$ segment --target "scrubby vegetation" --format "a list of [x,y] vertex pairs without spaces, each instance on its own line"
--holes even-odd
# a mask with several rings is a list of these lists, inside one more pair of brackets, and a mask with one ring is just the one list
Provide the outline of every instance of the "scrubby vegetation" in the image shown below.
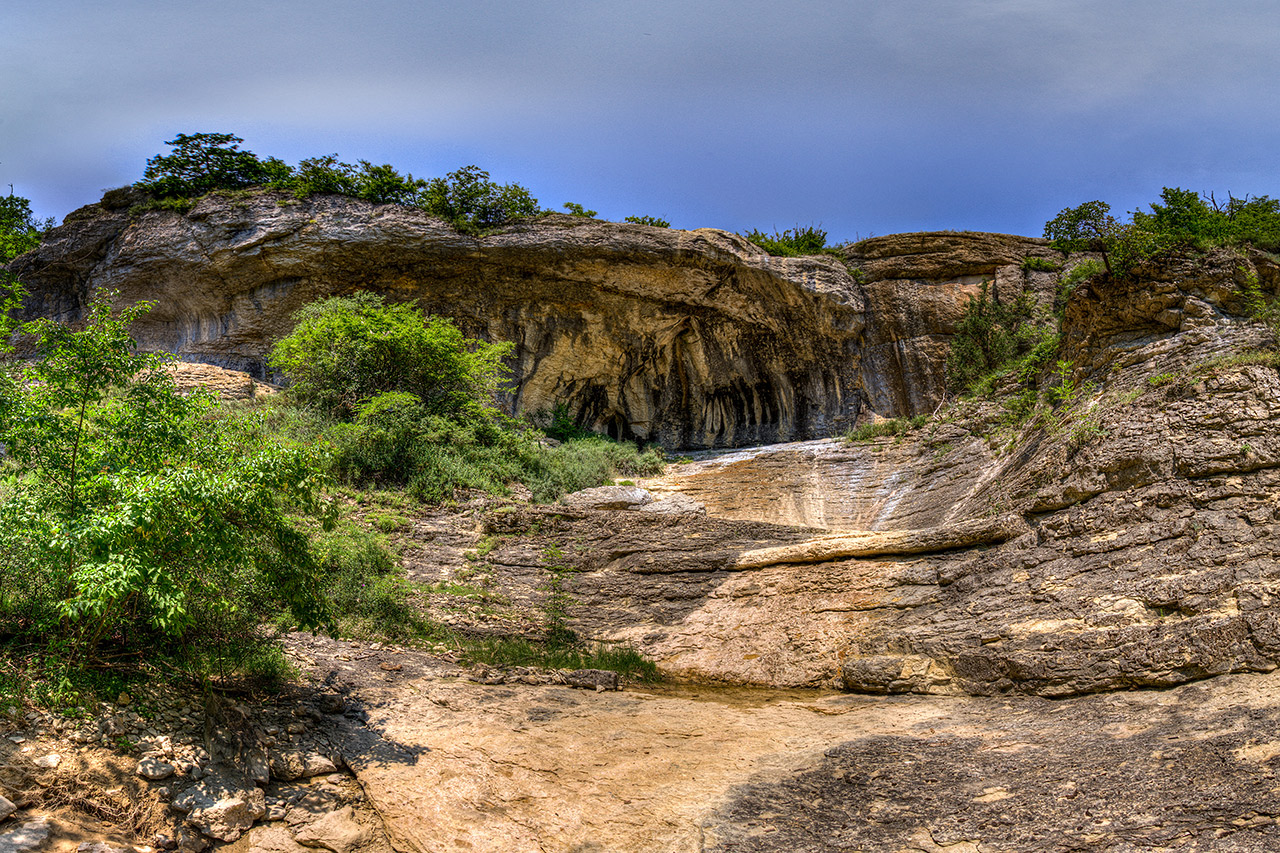
[[862,443],[883,437],[901,437],[912,430],[923,427],[930,419],[925,415],[920,415],[908,418],[892,418],[865,423],[849,431],[845,436],[846,440],[853,443]]
[[827,247],[827,232],[816,226],[797,227],[779,232],[768,233],[753,229],[741,235],[773,256],[790,257],[818,254],[835,251],[834,247]]
[[668,220],[662,218],[645,215],[639,216],[628,216],[623,218],[625,222],[664,228],[669,228],[671,224]]
[[[410,641],[453,636],[427,620],[412,602],[418,591],[405,578],[385,536],[399,526],[362,520],[335,497],[341,485],[394,488],[406,506],[448,499],[466,489],[503,493],[511,483],[525,482],[538,500],[663,467],[660,453],[583,434],[557,445],[531,424],[507,417],[494,403],[507,346],[466,339],[451,323],[365,294],[332,300],[303,309],[296,330],[277,346],[272,361],[293,383],[290,393],[248,404],[221,404],[207,394],[178,394],[163,356],[137,352],[127,328],[147,305],[112,314],[107,293],[94,300],[80,328],[44,320],[19,326],[11,319],[19,292],[5,302],[0,340],[26,337],[39,355],[35,360],[0,359],[0,643],[3,659],[49,663],[0,667],[0,690],[32,692],[56,662],[63,686],[56,701],[75,702],[106,672],[146,666],[204,680],[245,673],[277,676],[287,671],[276,642],[277,632],[298,628]],[[596,652],[561,638],[548,652],[589,657]]]
[[288,192],[299,198],[320,193],[333,193],[375,202],[415,206],[445,219],[465,233],[476,233],[524,217],[537,216],[541,211],[535,198],[521,184],[499,184],[490,180],[489,173],[471,164],[440,178],[422,179],[398,172],[392,165],[360,160],[354,165],[339,160],[336,155],[304,159],[295,168],[276,157],[261,158],[239,147],[244,139],[225,133],[180,134],[166,143],[172,151],[148,160],[143,179],[134,184],[154,196],[151,206],[184,210],[198,198],[210,192],[244,190],[258,187]]
[[959,394],[981,394],[996,379],[1012,371],[1027,378],[1034,377],[1057,354],[1058,336],[1054,318],[1037,309],[1029,295],[1024,292],[1012,302],[996,301],[988,284],[984,282],[978,295],[970,298],[956,330],[947,362],[948,383],[952,391]]
[[1107,203],[1096,200],[1063,210],[1045,224],[1044,235],[1054,247],[1064,251],[1099,251],[1106,273],[1121,277],[1129,275],[1143,262],[1170,251],[1248,244],[1270,251],[1280,248],[1280,200],[1265,196],[1236,198],[1230,194],[1225,202],[1184,189],[1167,187],[1162,190],[1160,201],[1151,203],[1147,211],[1134,211],[1128,221],[1116,219]]

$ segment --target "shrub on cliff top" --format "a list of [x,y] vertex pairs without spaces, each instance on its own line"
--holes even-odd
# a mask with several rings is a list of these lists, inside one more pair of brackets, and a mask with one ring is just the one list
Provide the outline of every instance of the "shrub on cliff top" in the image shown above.
[[1160,202],[1151,203],[1148,211],[1133,211],[1130,221],[1121,221],[1111,214],[1109,204],[1096,200],[1063,210],[1045,224],[1044,235],[1057,248],[1063,251],[1099,251],[1108,274],[1126,276],[1144,261],[1176,248],[1204,249],[1224,245],[1251,244],[1264,249],[1280,248],[1280,201],[1266,196],[1237,198],[1229,194],[1226,203],[1218,202],[1212,194],[1206,196],[1184,189],[1167,187],[1162,190]]
[[756,230],[746,232],[741,235],[773,256],[792,257],[822,253],[826,248],[827,232],[815,226],[798,227],[770,234]]
[[380,203],[391,203],[419,207],[450,222],[458,230],[469,233],[495,227],[512,220],[539,214],[538,201],[520,184],[499,184],[490,180],[489,173],[471,164],[443,177],[426,180],[400,173],[389,164],[376,165],[364,159],[349,165],[333,155],[303,159],[296,168],[273,156],[264,160],[239,147],[243,140],[229,133],[200,133],[191,135],[181,134],[166,143],[173,151],[148,159],[143,179],[135,184],[161,200],[157,206],[184,209],[187,202],[213,191],[264,187],[290,192],[300,198],[319,193],[333,193]]

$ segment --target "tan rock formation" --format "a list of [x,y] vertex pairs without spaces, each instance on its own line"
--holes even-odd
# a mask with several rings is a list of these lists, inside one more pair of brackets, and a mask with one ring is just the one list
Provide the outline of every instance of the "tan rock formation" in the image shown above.
[[121,303],[152,299],[156,307],[135,329],[142,346],[262,376],[264,356],[289,327],[291,313],[310,300],[367,288],[453,318],[471,335],[516,342],[511,406],[530,412],[564,403],[583,425],[617,435],[657,441],[669,447],[738,446],[835,434],[870,409],[885,415],[931,412],[943,395],[946,342],[967,299],[985,278],[1007,278],[1022,287],[1021,257],[1049,253],[1042,240],[983,234],[908,235],[863,241],[850,249],[851,270],[836,257],[773,258],[735,234],[707,229],[689,232],[552,215],[475,239],[418,210],[324,195],[300,201],[281,194],[204,198],[186,215],[165,211],[129,215],[130,193],[109,193],[102,204],[82,208],[12,267],[33,294],[30,313],[75,320],[91,292],[115,290]]

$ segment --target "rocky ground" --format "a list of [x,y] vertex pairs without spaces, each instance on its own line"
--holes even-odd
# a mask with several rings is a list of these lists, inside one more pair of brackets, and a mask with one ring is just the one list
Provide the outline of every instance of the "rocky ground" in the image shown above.
[[466,667],[446,641],[419,648],[291,635],[286,649],[305,677],[283,694],[211,700],[138,691],[79,721],[8,712],[0,755],[0,853],[91,844],[271,851],[817,851],[1260,851],[1280,848],[1280,628],[1275,603],[1279,590],[1280,389],[1274,331],[1244,315],[1242,280],[1280,292],[1280,266],[1273,257],[1220,252],[1072,294],[1063,324],[1068,366],[1032,411],[1012,383],[983,400],[950,407],[907,434],[855,444],[823,440],[674,464],[663,479],[542,508],[512,499],[477,499],[446,509],[361,510],[396,539],[423,610],[453,629],[482,635],[540,631],[557,620],[589,641],[628,644],[657,662],[672,679],[662,687],[619,684],[611,674]]

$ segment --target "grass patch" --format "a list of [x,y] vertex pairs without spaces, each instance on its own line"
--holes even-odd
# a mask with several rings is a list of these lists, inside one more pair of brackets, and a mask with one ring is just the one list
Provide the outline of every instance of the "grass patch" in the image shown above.
[[1027,257],[1023,259],[1021,266],[1022,270],[1028,272],[1034,271],[1049,272],[1056,272],[1062,269],[1061,265],[1047,259],[1038,257]]
[[929,420],[928,415],[918,415],[910,418],[894,418],[873,422],[865,423],[848,432],[845,437],[846,441],[853,443],[865,443],[881,437],[902,436],[911,430],[923,427]]
[[654,663],[629,646],[602,644],[560,644],[521,637],[502,637],[488,639],[463,641],[463,654],[467,663],[480,663],[496,667],[514,667],[519,666],[555,669],[599,669],[617,672],[621,677],[633,681],[651,683],[661,680],[661,674]]

